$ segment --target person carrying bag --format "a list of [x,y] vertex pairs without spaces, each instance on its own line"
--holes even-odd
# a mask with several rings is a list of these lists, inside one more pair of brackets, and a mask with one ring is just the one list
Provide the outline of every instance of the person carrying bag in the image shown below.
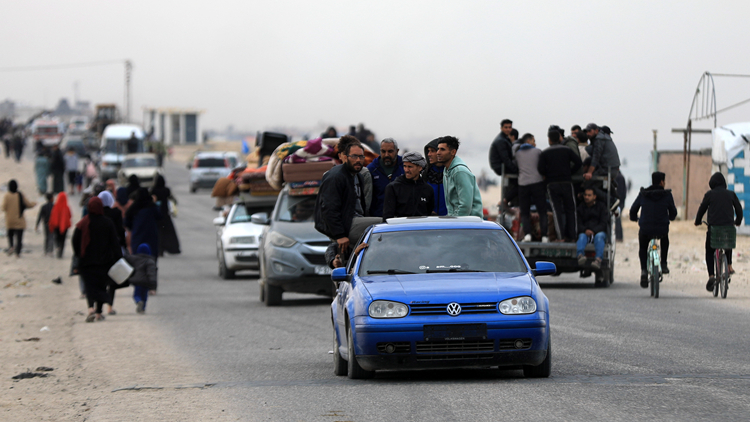
[[136,312],[140,314],[144,314],[149,290],[155,289],[157,282],[157,272],[156,263],[148,244],[144,243],[139,245],[134,255],[126,255],[125,258],[133,268],[133,272],[128,281],[134,288],[134,300],[136,304]]

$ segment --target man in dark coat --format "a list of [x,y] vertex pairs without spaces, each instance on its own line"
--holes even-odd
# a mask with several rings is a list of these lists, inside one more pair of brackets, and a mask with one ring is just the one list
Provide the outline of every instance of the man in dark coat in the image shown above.
[[[622,173],[619,172],[616,179],[617,190],[617,196],[620,202],[619,207],[621,209],[623,208],[626,200],[628,189],[627,183]],[[616,219],[616,242],[623,242],[623,234],[621,218],[621,213],[618,213]]]
[[386,186],[400,176],[404,175],[403,163],[402,158],[398,154],[399,149],[396,141],[392,138],[386,138],[380,142],[380,156],[367,166],[372,176],[372,200],[369,212],[371,216],[378,217],[382,217]]
[[435,201],[433,210],[436,215],[442,216],[447,215],[447,209],[445,199],[445,192],[443,188],[443,174],[444,168],[443,164],[437,161],[437,150],[440,138],[436,138],[427,144],[424,149],[425,156],[427,159],[427,165],[422,175],[423,178],[428,185],[432,187]]
[[[669,222],[674,220],[678,214],[670,189],[664,189],[666,175],[661,172],[653,172],[652,177],[652,185],[645,189],[642,188],[638,196],[632,205],[630,211],[630,220],[639,222],[639,256],[641,267],[641,279],[640,284],[642,288],[648,288],[647,255],[647,250],[650,240],[654,238],[661,238],[661,265],[663,274],[669,274],[667,263],[669,244]],[[640,218],[637,217],[640,209]]]
[[423,156],[416,152],[408,152],[403,157],[404,175],[400,176],[386,187],[383,214],[383,219],[397,217],[428,216],[432,214],[434,207],[434,193],[432,187],[425,182],[420,174],[427,163]]
[[544,150],[540,155],[538,165],[538,171],[545,178],[559,237],[570,242],[577,238],[575,201],[572,183],[572,176],[581,166],[581,158],[569,148],[561,144],[562,136],[558,130],[550,130],[547,135],[550,147]]
[[[513,143],[510,138],[511,131],[513,130],[512,121],[508,119],[504,119],[501,123],[501,132],[496,136],[491,145],[489,155],[490,166],[497,175],[502,176],[509,174],[518,174],[518,169],[516,164],[513,160]],[[503,199],[505,206],[517,196],[517,179],[510,179],[508,185]]]
[[609,218],[609,213],[607,207],[602,201],[598,200],[594,189],[589,187],[584,190],[583,198],[583,202],[578,205],[577,210],[578,233],[577,248],[577,255],[579,266],[585,265],[587,260],[584,253],[584,249],[588,243],[593,243],[595,248],[595,258],[591,265],[592,268],[599,269],[602,261],[606,238],[607,225]]
[[[705,289],[712,291],[715,280],[714,255],[715,250],[711,247],[710,240],[711,226],[739,226],[743,219],[743,209],[735,192],[727,189],[727,184],[724,177],[720,172],[716,172],[711,177],[709,183],[710,190],[705,194],[697,213],[694,224],[697,226],[701,225],[702,219],[705,213],[708,212],[707,222],[709,227],[706,237],[705,247],[706,253],[705,257],[709,279]],[[732,249],[725,250],[730,275],[734,272],[732,265]]]
[[365,204],[362,186],[363,182],[362,177],[359,173],[364,163],[364,150],[361,144],[355,139],[347,145],[345,150],[346,160],[343,164],[334,167],[324,174],[316,201],[315,212],[315,229],[334,240],[338,243],[339,253],[345,255],[349,248],[350,242],[349,236],[354,218],[365,216]]
[[64,191],[64,183],[65,163],[64,158],[60,150],[59,145],[53,145],[50,161],[50,171],[53,177],[53,192],[55,195]]

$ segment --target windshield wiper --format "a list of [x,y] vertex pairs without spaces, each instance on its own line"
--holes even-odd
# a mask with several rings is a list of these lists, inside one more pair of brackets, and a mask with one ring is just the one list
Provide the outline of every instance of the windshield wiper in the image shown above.
[[430,269],[426,270],[426,273],[435,273],[454,272],[487,272],[483,270],[462,269],[458,268],[451,268],[449,269]]
[[413,272],[404,270],[396,269],[389,269],[387,270],[369,270],[368,269],[367,274],[416,274]]

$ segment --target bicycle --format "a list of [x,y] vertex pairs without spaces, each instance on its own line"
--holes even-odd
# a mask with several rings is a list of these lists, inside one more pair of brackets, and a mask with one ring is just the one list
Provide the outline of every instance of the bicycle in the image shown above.
[[731,280],[731,276],[728,266],[728,260],[726,254],[725,249],[734,249],[736,246],[736,229],[732,226],[709,226],[707,222],[703,221],[709,228],[710,238],[710,245],[714,250],[715,280],[713,288],[713,296],[717,297],[720,292],[723,299],[727,298],[728,287]]
[[650,240],[648,248],[647,267],[651,296],[655,298],[659,298],[659,286],[663,276],[662,273],[659,237]]

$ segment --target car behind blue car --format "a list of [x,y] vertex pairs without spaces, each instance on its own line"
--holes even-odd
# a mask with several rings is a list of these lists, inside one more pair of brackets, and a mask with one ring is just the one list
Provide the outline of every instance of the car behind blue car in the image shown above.
[[468,367],[496,367],[521,368],[527,377],[549,377],[551,369],[551,350],[548,300],[538,285],[534,275],[555,274],[555,265],[537,261],[535,269],[530,268],[514,241],[500,225],[473,217],[422,217],[394,219],[369,228],[363,240],[369,246],[350,261],[348,267],[335,269],[331,277],[338,286],[332,306],[334,373],[352,378],[370,378],[378,370],[421,369]]

